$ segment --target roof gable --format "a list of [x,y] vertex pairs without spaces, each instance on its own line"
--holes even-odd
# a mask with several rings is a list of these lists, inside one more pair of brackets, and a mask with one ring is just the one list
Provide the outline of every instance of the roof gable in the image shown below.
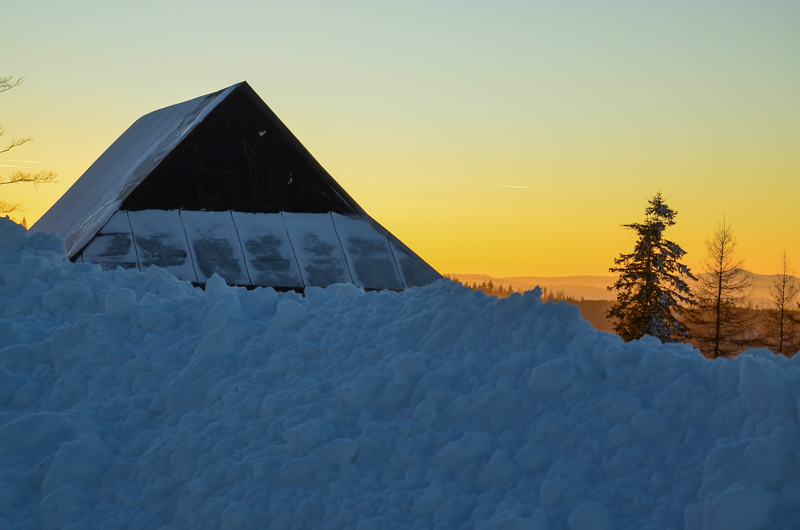
[[[245,81],[217,92],[146,114],[125,131],[35,225],[31,230],[53,232],[64,239],[70,259],[116,266],[145,268],[152,264],[176,268],[176,275],[204,284],[207,270],[230,269],[229,283],[249,285],[272,285],[274,276],[291,288],[300,278],[293,272],[297,267],[304,285],[324,284],[329,280],[310,272],[320,264],[317,257],[307,269],[301,264],[303,251],[295,249],[297,263],[289,268],[283,260],[265,260],[255,256],[218,260],[197,250],[209,239],[245,245],[239,237],[216,237],[215,220],[252,213],[269,215],[259,218],[260,230],[267,230],[275,213],[287,221],[283,230],[291,232],[296,220],[292,215],[348,216],[371,227],[369,231],[359,224],[340,246],[340,262],[357,261],[359,266],[351,270],[338,266],[343,272],[335,280],[393,288],[425,284],[441,275],[367,214],[323,168]],[[181,254],[181,259],[167,266],[155,242]],[[125,213],[127,232],[115,226],[116,212]],[[185,241],[205,233],[191,249],[178,248]],[[313,217],[314,237],[324,236],[318,217]],[[342,230],[351,230],[346,220],[338,220]],[[393,267],[403,275],[403,282],[394,277]],[[377,232],[375,242],[363,235]],[[252,268],[255,278],[242,276]],[[169,224],[174,230],[161,230]],[[220,217],[213,212],[228,212]]]
[[64,239],[70,257],[85,246],[89,241],[119,208],[122,202],[158,165],[208,114],[221,101],[225,99],[238,85],[233,85],[227,89],[155,111],[140,118],[132,125],[101,155],[59,200],[31,229],[38,231],[53,232]]
[[364,212],[322,168],[246,84],[241,84],[228,94],[180,144],[174,148],[124,200],[121,208],[125,210],[170,209],[275,213],[282,211],[301,213],[317,213],[334,212],[346,215],[358,215]]

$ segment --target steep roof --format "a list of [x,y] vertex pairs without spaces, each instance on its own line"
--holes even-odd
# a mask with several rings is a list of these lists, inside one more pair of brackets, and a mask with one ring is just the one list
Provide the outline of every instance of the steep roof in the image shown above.
[[65,240],[69,256],[76,255],[121,206],[145,181],[169,155],[173,153],[198,125],[204,121],[214,109],[231,96],[237,93],[248,96],[274,127],[315,170],[327,185],[333,187],[355,214],[364,214],[363,210],[357,204],[320,165],[245,81],[220,91],[152,112],[139,119],[114,142],[66,193],[31,229],[39,231],[54,232]]
[[146,211],[167,210],[272,213],[336,214],[359,218],[370,225],[415,264],[415,269],[434,279],[440,276],[423,260],[368,215],[322,167],[245,81],[220,91],[155,111],[140,118],[114,142],[51,209],[33,226],[31,230],[54,232],[65,240],[69,257],[74,260],[93,239],[103,234],[102,229],[118,211]]

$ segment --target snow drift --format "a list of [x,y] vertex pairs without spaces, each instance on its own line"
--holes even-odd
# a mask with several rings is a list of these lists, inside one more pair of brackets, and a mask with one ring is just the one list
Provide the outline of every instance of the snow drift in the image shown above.
[[304,528],[647,529],[722,529],[797,528],[800,524],[800,355],[791,360],[758,349],[730,361],[709,361],[686,345],[663,345],[651,338],[625,344],[617,336],[593,330],[573,305],[542,303],[537,291],[498,300],[445,280],[403,292],[364,292],[351,285],[307,289],[306,296],[229,287],[216,275],[203,292],[159,269],[100,272],[99,266],[67,262],[62,240],[40,233],[31,234],[6,219],[0,223],[0,528],[99,529],[202,528]]

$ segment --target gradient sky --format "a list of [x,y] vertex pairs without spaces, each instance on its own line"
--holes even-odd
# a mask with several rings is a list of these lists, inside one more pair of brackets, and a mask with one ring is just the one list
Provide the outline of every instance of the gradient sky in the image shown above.
[[388,2],[150,1],[124,2],[28,0],[4,5],[0,22],[0,75],[25,76],[24,84],[0,96],[0,120],[7,132],[2,140],[33,135],[36,141],[0,156],[0,175],[7,176],[14,165],[59,172],[59,184],[40,187],[0,186],[3,200],[25,200],[28,223],[40,217],[124,130],[143,114],[246,80],[318,160],[367,211],[441,272],[484,273],[496,276],[606,274],[615,257],[632,249],[634,236],[619,225],[642,220],[648,197],[661,190],[667,203],[679,212],[676,225],[665,234],[688,251],[685,262],[695,268],[705,255],[704,243],[725,216],[732,224],[749,269],[766,275],[776,272],[784,249],[800,268],[800,1],[482,2]]

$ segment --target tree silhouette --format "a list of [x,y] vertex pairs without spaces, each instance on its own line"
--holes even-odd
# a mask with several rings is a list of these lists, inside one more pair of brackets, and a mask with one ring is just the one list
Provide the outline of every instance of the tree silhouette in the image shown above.
[[614,330],[627,342],[650,334],[665,342],[679,342],[689,339],[688,329],[677,317],[683,307],[695,304],[689,286],[683,278],[695,279],[688,267],[679,261],[686,253],[681,247],[662,236],[666,228],[674,225],[677,212],[668,207],[659,191],[653,198],[649,199],[644,222],[622,225],[638,234],[638,238],[632,253],[622,255],[614,260],[616,267],[609,268],[610,272],[619,274],[618,280],[607,289],[617,291],[617,300],[607,314],[608,318],[617,318]]
[[800,348],[798,333],[798,321],[797,300],[800,295],[800,290],[787,256],[784,250],[782,258],[781,270],[776,276],[770,289],[770,293],[772,297],[772,307],[767,310],[764,325],[766,334],[765,343],[777,354],[786,354],[792,357]]
[[747,303],[752,290],[752,277],[744,268],[744,260],[735,256],[737,242],[730,225],[723,219],[713,236],[706,240],[707,256],[702,266],[702,272],[698,281],[697,292],[698,306],[689,316],[693,341],[705,355],[713,358],[734,356],[755,343],[754,328],[756,312],[748,309]]
[[[43,171],[35,172],[15,171],[5,181],[0,176],[0,185],[5,185],[27,183],[31,183],[35,186],[46,183],[55,183],[57,175],[54,171]],[[15,80],[12,76],[0,76],[0,93],[5,92],[19,85],[23,82],[24,78],[19,78]],[[0,213],[9,213],[24,210],[24,205],[20,202],[12,202],[0,199]],[[0,155],[24,144],[33,140],[32,137],[12,139],[6,146],[0,149]],[[0,123],[0,137],[4,136],[5,130]]]

